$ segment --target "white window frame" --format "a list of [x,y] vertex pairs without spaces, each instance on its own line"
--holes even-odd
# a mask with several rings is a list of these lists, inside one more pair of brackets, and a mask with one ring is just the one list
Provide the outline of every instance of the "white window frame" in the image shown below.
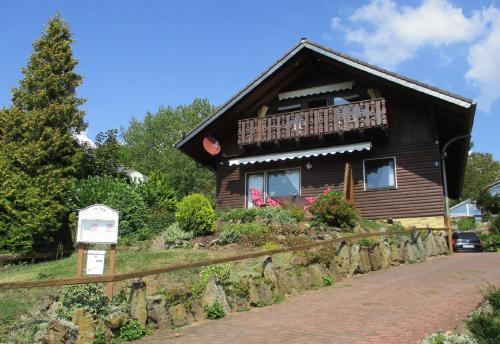
[[[273,172],[279,171],[294,170],[299,170],[299,195],[301,195],[302,189],[302,167],[292,167],[290,168],[281,168],[266,170],[253,171],[249,172],[245,172],[245,195],[244,200],[245,208],[248,208],[248,175],[257,174],[264,174],[264,188],[263,192],[264,202],[266,201],[268,190],[268,173]],[[280,196],[276,196],[279,198]]]
[[[396,156],[386,156],[388,157],[373,158],[367,159],[363,159],[363,179],[364,191],[388,190],[398,189],[397,167],[397,163]],[[375,187],[371,188],[367,188],[366,179],[366,170],[365,163],[366,161],[383,160],[387,160],[389,159],[393,159],[394,163],[394,186]]]

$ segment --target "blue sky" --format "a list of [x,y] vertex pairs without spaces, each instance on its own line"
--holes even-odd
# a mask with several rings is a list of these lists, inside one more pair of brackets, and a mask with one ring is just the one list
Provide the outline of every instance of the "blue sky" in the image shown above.
[[500,5],[495,1],[453,1],[447,0],[403,1],[382,0],[346,1],[218,1],[72,1],[19,0],[0,3],[0,106],[9,106],[10,90],[21,76],[20,67],[25,65],[30,54],[32,42],[39,36],[46,21],[58,10],[71,27],[75,38],[74,53],[79,61],[78,70],[84,77],[84,83],[78,90],[79,95],[88,98],[84,108],[87,112],[88,136],[94,138],[98,131],[126,126],[132,116],[142,118],[146,112],[157,110],[160,105],[176,105],[189,103],[196,97],[208,98],[213,104],[220,104],[244,86],[304,37],[411,77],[477,100],[478,106],[473,134],[474,150],[493,152],[496,159],[500,159],[500,115],[497,109],[500,105],[500,69],[498,65],[500,53]]

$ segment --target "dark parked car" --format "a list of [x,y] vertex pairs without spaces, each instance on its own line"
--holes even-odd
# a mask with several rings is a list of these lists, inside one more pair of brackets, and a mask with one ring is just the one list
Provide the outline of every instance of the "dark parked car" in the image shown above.
[[473,232],[454,232],[452,235],[453,250],[456,252],[479,252],[483,251],[483,246],[479,236]]

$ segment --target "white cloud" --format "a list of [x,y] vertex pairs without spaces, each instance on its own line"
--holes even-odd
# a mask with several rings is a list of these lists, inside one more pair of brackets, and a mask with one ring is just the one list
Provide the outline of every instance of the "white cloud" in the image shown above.
[[443,59],[442,63],[449,63],[451,58],[441,48],[456,45],[468,52],[468,61],[469,67],[464,77],[473,84],[479,92],[478,103],[481,109],[488,111],[492,103],[500,99],[500,70],[498,66],[500,53],[500,10],[492,6],[485,9],[478,9],[469,15],[465,15],[461,7],[454,6],[449,0],[424,0],[418,5],[414,7],[398,5],[394,0],[371,0],[368,4],[355,9],[347,21],[341,22],[337,16],[331,20],[330,26],[334,30],[343,32],[346,40],[361,47],[361,55],[371,62],[389,68],[394,68],[402,62],[415,57],[419,51],[429,47],[435,49]]
[[[368,4],[356,9],[349,19],[352,25],[342,29],[348,42],[362,45],[363,55],[372,62],[387,67],[393,67],[399,63],[410,58],[421,48],[425,46],[437,47],[466,42],[470,42],[482,32],[484,26],[478,11],[468,18],[464,15],[461,8],[455,7],[447,0],[424,0],[419,7],[398,6],[393,0],[373,0]],[[336,27],[340,27],[339,22]]]
[[485,20],[489,26],[488,32],[484,38],[470,47],[468,58],[469,68],[465,75],[466,79],[472,82],[480,92],[478,99],[478,105],[482,110],[489,111],[493,102],[500,99],[500,68],[499,64],[500,60],[500,12],[497,8],[490,7],[484,13]]

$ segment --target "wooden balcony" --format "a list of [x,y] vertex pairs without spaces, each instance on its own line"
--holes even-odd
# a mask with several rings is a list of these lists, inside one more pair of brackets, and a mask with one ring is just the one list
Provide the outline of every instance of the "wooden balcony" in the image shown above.
[[259,144],[267,142],[275,142],[281,140],[298,139],[307,137],[320,136],[330,134],[342,134],[349,131],[362,131],[369,128],[382,127],[387,129],[387,116],[384,98],[365,100],[343,105],[314,108],[286,113],[276,114],[258,118],[243,119],[238,121],[238,144],[242,145]]

